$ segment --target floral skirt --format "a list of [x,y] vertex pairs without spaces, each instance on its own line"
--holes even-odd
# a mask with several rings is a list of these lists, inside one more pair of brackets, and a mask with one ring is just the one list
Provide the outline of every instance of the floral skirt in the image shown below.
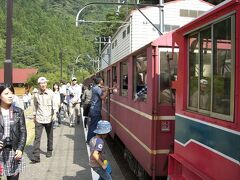
[[1,152],[0,165],[2,166],[3,170],[2,175],[5,176],[12,176],[22,172],[25,170],[26,164],[23,156],[20,160],[16,160],[14,157],[15,155],[15,151],[12,149],[3,149]]

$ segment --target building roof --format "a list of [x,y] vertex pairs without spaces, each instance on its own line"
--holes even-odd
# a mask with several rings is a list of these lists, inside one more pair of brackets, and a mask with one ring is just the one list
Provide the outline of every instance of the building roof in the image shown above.
[[[31,68],[22,69],[18,68],[13,68],[13,83],[26,83],[28,78],[29,78],[33,75],[37,74],[38,70],[39,69]],[[4,69],[0,69],[0,83],[3,83],[4,81]]]

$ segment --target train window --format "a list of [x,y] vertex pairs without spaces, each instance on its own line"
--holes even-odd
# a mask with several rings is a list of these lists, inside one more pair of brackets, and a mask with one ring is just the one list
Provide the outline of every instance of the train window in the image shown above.
[[175,97],[174,93],[170,87],[170,81],[172,81],[174,77],[175,71],[177,68],[177,60],[178,52],[177,48],[175,53],[174,51],[173,60],[168,60],[168,56],[171,55],[168,53],[172,51],[172,49],[170,48],[160,48],[160,53],[159,51],[160,57],[160,80],[159,78],[160,83],[159,101],[161,104],[171,104],[175,102]]
[[[211,77],[210,79],[211,73],[211,66],[212,48],[211,31],[211,27],[209,27],[204,30],[200,32],[200,47],[201,51],[200,52],[200,61],[201,59],[199,66],[200,73],[200,77],[199,92],[200,90],[199,97],[199,109],[205,111],[205,110],[209,112],[210,108],[210,103],[211,95],[210,97],[211,83]],[[194,95],[193,93],[193,99],[195,96]]]
[[107,72],[103,71],[103,76],[102,76],[104,80],[104,86],[108,86],[107,82],[108,84],[107,77]]
[[120,88],[118,88],[117,75],[117,70],[116,66],[113,66],[112,69],[112,82],[113,94],[117,94],[118,93],[118,89]]
[[127,28],[127,34],[131,33],[130,32],[130,24]]
[[188,36],[188,48],[189,68],[188,75],[189,73],[188,86],[188,109],[196,111],[214,117],[231,121],[232,119],[234,100],[233,98],[234,94],[234,71],[235,45],[235,17],[234,15],[223,20],[214,23]]
[[189,106],[195,108],[197,108],[198,104],[198,94],[196,99],[196,95],[192,95],[198,91],[198,82],[199,70],[198,72],[199,64],[199,43],[198,34],[194,34],[188,38],[188,44],[189,68]]
[[214,50],[213,73],[213,106],[212,108],[213,112],[219,113],[221,114],[230,115],[230,109],[231,95],[233,86],[231,86],[231,83],[233,83],[232,75],[234,67],[233,64],[234,60],[233,58],[234,46],[233,48],[235,36],[234,38],[232,35],[231,18],[229,18],[221,22],[217,23],[213,26],[214,31],[213,36],[214,41],[213,44]]
[[113,82],[116,82],[117,84],[117,70],[116,66],[112,66],[112,85],[115,84]]
[[122,38],[123,40],[126,36],[126,30],[124,30],[122,34]]
[[147,61],[146,52],[143,53],[133,57],[134,61],[134,74],[133,83],[134,83],[133,88],[134,94],[133,92],[134,97],[132,97],[136,100],[143,101],[147,99]]
[[107,74],[103,71],[101,71],[99,75],[103,78],[104,85],[106,85],[106,75],[104,74]]
[[125,62],[121,62],[120,65],[120,79],[121,77],[120,82],[121,80],[120,89],[120,94],[123,96],[128,96],[128,63],[126,60]]

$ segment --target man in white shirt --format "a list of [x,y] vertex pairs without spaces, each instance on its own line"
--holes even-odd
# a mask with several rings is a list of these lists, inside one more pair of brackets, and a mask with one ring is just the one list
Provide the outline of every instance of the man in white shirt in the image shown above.
[[78,123],[80,120],[81,114],[80,105],[81,101],[82,87],[77,84],[77,80],[76,77],[72,77],[72,83],[70,87],[69,88],[69,95],[70,97],[69,102],[69,106],[70,122],[70,127],[76,126],[75,125],[76,119]]

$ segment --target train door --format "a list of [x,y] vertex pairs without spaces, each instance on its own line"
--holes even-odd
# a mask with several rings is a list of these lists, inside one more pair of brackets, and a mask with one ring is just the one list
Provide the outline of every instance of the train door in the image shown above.
[[[107,98],[106,101],[106,109],[107,107],[106,116],[107,120],[110,120],[110,93],[109,93]],[[107,70],[107,74],[106,85],[108,87],[110,87],[110,70]]]

